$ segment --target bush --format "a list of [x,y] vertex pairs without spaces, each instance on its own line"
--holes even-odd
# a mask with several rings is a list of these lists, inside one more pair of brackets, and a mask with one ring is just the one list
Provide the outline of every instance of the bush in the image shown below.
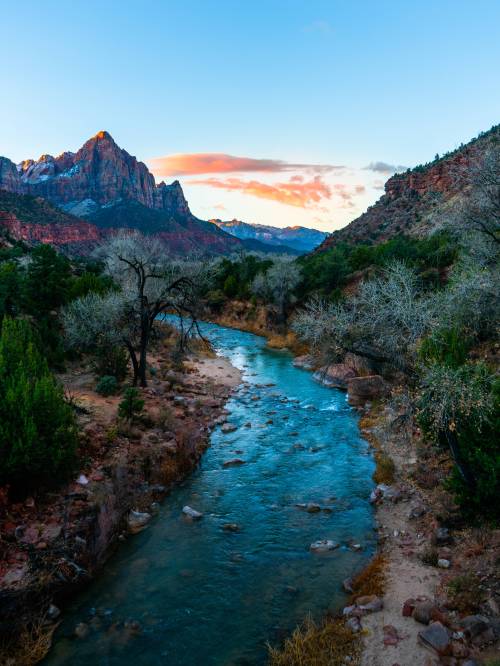
[[128,360],[126,352],[123,348],[116,346],[103,345],[97,349],[95,367],[96,373],[100,376],[111,376],[116,378],[117,382],[123,381],[126,377],[128,370]]
[[462,613],[473,613],[478,611],[481,604],[484,599],[485,594],[481,587],[481,580],[474,574],[465,574],[456,577],[450,580],[447,586],[448,600],[447,606]]
[[144,400],[139,398],[139,392],[137,388],[130,387],[125,391],[123,399],[120,403],[118,409],[118,416],[129,421],[131,421],[138,417],[142,411],[144,406]]
[[472,342],[463,331],[456,327],[448,329],[438,329],[425,338],[420,346],[419,355],[422,361],[427,365],[434,363],[439,363],[454,368],[464,364],[472,344]]
[[108,375],[106,375],[100,378],[96,386],[96,392],[104,396],[108,396],[112,395],[116,393],[118,387],[118,383],[115,377]]
[[13,490],[20,493],[31,491],[42,485],[51,485],[65,478],[74,466],[77,441],[76,425],[71,407],[65,402],[62,389],[48,369],[47,363],[37,347],[29,324],[25,321],[4,318],[0,338],[0,484],[10,484]]

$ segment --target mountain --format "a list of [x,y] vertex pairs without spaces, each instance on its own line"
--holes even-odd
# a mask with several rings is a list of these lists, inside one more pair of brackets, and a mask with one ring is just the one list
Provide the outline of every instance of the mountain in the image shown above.
[[0,228],[7,232],[11,237],[29,243],[47,243],[64,248],[78,254],[83,254],[93,249],[104,238],[101,230],[95,225],[78,218],[59,209],[43,198],[0,190]]
[[402,234],[417,237],[425,236],[439,228],[450,215],[470,194],[472,190],[470,179],[471,167],[476,166],[480,168],[485,156],[491,151],[500,150],[500,125],[496,125],[468,143],[451,152],[428,163],[393,176],[386,182],[384,195],[362,215],[343,228],[334,232],[318,247],[317,251],[326,250],[340,242],[361,243],[378,243]]
[[209,220],[228,233],[240,239],[251,239],[260,241],[273,246],[283,247],[284,251],[288,248],[290,248],[298,253],[305,253],[311,251],[323,241],[329,235],[325,232],[300,226],[281,228],[259,224],[246,223],[235,219],[228,221],[223,221],[219,219]]
[[[5,190],[0,199],[3,225],[17,229],[24,239],[51,238],[55,245],[66,245],[66,235],[72,235],[64,227],[86,229],[84,236],[106,235],[113,229],[131,228],[156,235],[164,240],[172,252],[179,253],[194,251],[205,253],[227,253],[244,248],[244,244],[214,225],[197,218],[191,213],[179,182],[157,184],[146,166],[117,145],[109,133],[101,131],[85,143],[76,153],[66,152],[56,157],[46,154],[35,160],[25,160],[17,166],[7,158],[0,156],[0,190]],[[32,225],[54,224],[54,229],[34,230]],[[43,210],[38,218],[29,215],[29,208]],[[18,221],[17,227],[9,216],[14,215]],[[42,201],[50,202],[51,207],[43,206]],[[6,197],[6,192],[16,196]],[[68,217],[61,217],[62,211]]]

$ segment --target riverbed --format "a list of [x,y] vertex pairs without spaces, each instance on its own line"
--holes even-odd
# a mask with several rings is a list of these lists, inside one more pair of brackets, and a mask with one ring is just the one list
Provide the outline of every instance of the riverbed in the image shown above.
[[[68,608],[45,663],[50,665],[143,666],[256,666],[266,662],[266,642],[279,643],[308,613],[319,619],[327,610],[336,610],[345,599],[341,582],[364,565],[376,546],[372,510],[369,501],[374,465],[367,442],[360,437],[356,412],[347,405],[345,393],[319,385],[308,371],[293,367],[290,353],[267,349],[263,337],[211,324],[201,325],[216,350],[242,371],[242,383],[227,404],[228,422],[236,427],[231,433],[219,426],[213,431],[200,467],[167,497],[148,529],[125,542],[92,584]],[[311,543],[328,538],[340,546],[324,554],[309,550]],[[190,521],[181,513],[185,504],[204,514],[200,521]],[[84,622],[83,637],[74,637],[74,628]],[[310,513],[303,505],[317,503],[321,509]],[[239,464],[224,465],[238,458]]]

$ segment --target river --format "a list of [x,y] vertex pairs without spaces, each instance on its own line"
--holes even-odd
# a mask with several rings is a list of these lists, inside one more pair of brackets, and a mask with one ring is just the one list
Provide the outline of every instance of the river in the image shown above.
[[[262,337],[212,324],[201,326],[217,351],[242,370],[244,382],[228,402],[229,419],[238,429],[225,435],[218,426],[211,435],[211,444],[198,469],[166,498],[159,513],[146,530],[124,543],[98,576],[68,608],[45,663],[50,665],[93,666],[250,666],[266,663],[266,641],[277,643],[309,613],[318,618],[328,609],[335,610],[346,599],[341,589],[342,581],[363,566],[375,548],[373,516],[369,501],[374,465],[367,443],[360,437],[357,414],[347,405],[345,393],[316,384],[309,372],[293,367],[290,353],[268,349]],[[336,550],[322,554],[310,552],[310,544],[320,539],[331,539],[342,544]],[[180,513],[186,504],[205,514],[199,522],[188,522]],[[91,627],[85,638],[73,638],[74,627],[82,621]],[[295,505],[311,502],[320,504],[323,510],[311,514]],[[246,464],[224,468],[224,461],[240,457]],[[237,533],[222,529],[227,522],[239,525]],[[355,542],[363,547],[359,552],[350,548]]]

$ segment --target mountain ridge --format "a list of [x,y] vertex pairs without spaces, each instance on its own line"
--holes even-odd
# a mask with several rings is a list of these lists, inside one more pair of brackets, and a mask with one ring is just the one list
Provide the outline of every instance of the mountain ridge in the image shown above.
[[322,252],[342,242],[371,244],[386,241],[399,234],[420,237],[428,235],[440,227],[455,207],[469,197],[471,167],[480,164],[489,150],[500,150],[500,125],[495,125],[489,130],[480,134],[467,143],[452,151],[425,164],[417,166],[402,173],[397,173],[386,181],[384,194],[367,211],[341,229],[332,233],[315,251]]

